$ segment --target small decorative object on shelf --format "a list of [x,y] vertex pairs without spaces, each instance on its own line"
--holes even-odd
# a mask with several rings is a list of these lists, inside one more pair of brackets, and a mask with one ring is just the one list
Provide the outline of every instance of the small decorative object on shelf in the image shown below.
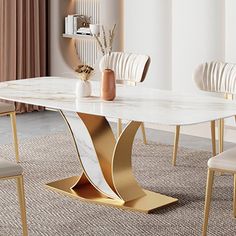
[[90,22],[91,24],[91,18],[93,17],[89,16],[89,17],[85,15],[79,15],[78,17],[79,21],[78,28],[84,27],[85,28],[89,28]]
[[98,24],[91,24],[89,25],[90,29],[90,33],[93,35],[99,35],[100,33],[100,25]]
[[91,66],[87,65],[79,65],[75,70],[75,72],[77,72],[79,79],[79,80],[76,84],[76,97],[80,97],[79,98],[83,97],[87,97],[91,96],[92,89],[91,88],[91,84],[89,80],[90,79],[92,75],[94,70]]
[[89,26],[91,22],[91,17],[90,17],[83,15],[73,14],[75,15],[69,15],[66,17],[65,18],[65,34],[71,34],[69,35],[78,34],[76,33],[80,34],[91,35]]
[[86,28],[82,27],[77,30],[77,34],[84,35],[91,35],[91,33],[90,28]]
[[113,27],[113,29],[108,31],[109,35],[109,37],[108,38],[104,27],[103,25],[102,28],[102,33],[99,38],[99,36],[95,34],[93,35],[95,38],[98,44],[100,49],[103,56],[107,55],[107,62],[106,69],[102,72],[101,91],[101,97],[103,100],[110,101],[114,100],[116,96],[116,86],[115,75],[114,71],[109,68],[109,57],[113,49],[113,43],[115,34],[116,24]]

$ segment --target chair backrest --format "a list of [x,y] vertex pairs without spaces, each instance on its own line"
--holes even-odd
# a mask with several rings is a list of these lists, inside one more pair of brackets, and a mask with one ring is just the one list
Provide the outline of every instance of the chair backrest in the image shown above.
[[236,64],[220,62],[211,62],[209,63],[205,63],[198,66],[194,74],[194,80],[198,88],[202,90],[212,92],[216,92],[230,94],[236,94]]
[[146,55],[140,55],[131,53],[117,52],[112,52],[109,56],[108,54],[104,56],[103,56],[100,62],[100,68],[101,72],[106,69],[111,69],[114,71],[116,78],[116,82],[119,83],[126,83],[131,85],[135,85],[137,83],[143,82],[145,79],[150,63],[150,57]]

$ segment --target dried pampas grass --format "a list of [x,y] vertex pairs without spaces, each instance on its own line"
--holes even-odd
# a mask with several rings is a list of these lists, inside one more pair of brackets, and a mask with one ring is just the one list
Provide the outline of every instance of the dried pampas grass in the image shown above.
[[75,69],[75,73],[76,72],[78,73],[78,77],[82,80],[85,81],[89,81],[87,80],[91,79],[92,74],[93,76],[94,68],[90,67],[92,66],[86,65],[80,65]]

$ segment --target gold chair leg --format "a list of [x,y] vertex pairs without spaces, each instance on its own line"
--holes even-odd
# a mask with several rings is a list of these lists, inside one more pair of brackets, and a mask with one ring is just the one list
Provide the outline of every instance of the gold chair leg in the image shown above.
[[27,236],[28,234],[27,222],[26,215],[26,208],[24,192],[24,185],[23,176],[18,176],[16,180],[17,180],[17,186],[19,201],[20,205],[21,217],[22,224],[23,236]]
[[209,169],[208,170],[207,182],[206,189],[205,203],[204,212],[204,218],[203,227],[202,236],[206,236],[207,234],[207,229],[209,217],[210,206],[211,200],[212,192],[214,177],[214,171],[213,171]]
[[145,128],[144,123],[141,123],[141,127],[143,139],[143,142],[146,146],[147,144],[147,142]]
[[122,132],[122,120],[120,119],[118,119],[117,128],[117,137],[118,139],[121,134]]
[[16,121],[16,114],[17,113],[14,112],[10,113],[11,120],[12,130],[14,145],[15,152],[16,162],[19,162],[19,155],[18,140],[17,136]]
[[178,125],[177,124],[175,134],[174,145],[173,152],[172,161],[172,165],[175,166],[176,166],[176,161],[178,148],[179,138],[180,130],[180,126]]
[[235,219],[236,217],[236,174],[234,174],[234,188],[233,203],[233,215]]
[[218,137],[219,141],[219,153],[222,153],[224,149],[224,119],[220,119],[219,122],[218,128],[219,138]]
[[211,121],[211,134],[212,146],[212,150],[213,156],[216,156],[216,144],[215,129],[215,121]]

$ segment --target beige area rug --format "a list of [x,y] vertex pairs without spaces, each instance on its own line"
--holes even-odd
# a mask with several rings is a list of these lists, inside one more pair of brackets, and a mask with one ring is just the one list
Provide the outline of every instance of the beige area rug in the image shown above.
[[[151,143],[146,146],[137,140],[134,146],[133,157],[134,172],[139,182],[144,188],[175,197],[179,199],[178,203],[162,209],[157,210],[152,214],[148,214],[127,211],[99,205],[89,204],[60,194],[46,188],[43,184],[62,178],[79,174],[81,169],[69,134],[61,133],[49,136],[33,138],[22,142],[20,150],[22,162],[25,172],[25,181],[29,235],[36,236],[40,235],[59,236],[98,235],[112,236],[137,235],[201,235],[206,176],[207,171],[206,166],[207,160],[212,153],[181,148],[178,156],[178,167],[172,168],[171,163],[172,146]],[[209,235],[236,235],[236,221],[232,216],[232,196],[233,180],[231,176],[217,176],[214,191],[214,195],[209,227]],[[21,225],[14,181],[0,181],[0,236],[10,236],[21,235]],[[14,160],[12,145],[2,145],[0,148],[1,158]]]

